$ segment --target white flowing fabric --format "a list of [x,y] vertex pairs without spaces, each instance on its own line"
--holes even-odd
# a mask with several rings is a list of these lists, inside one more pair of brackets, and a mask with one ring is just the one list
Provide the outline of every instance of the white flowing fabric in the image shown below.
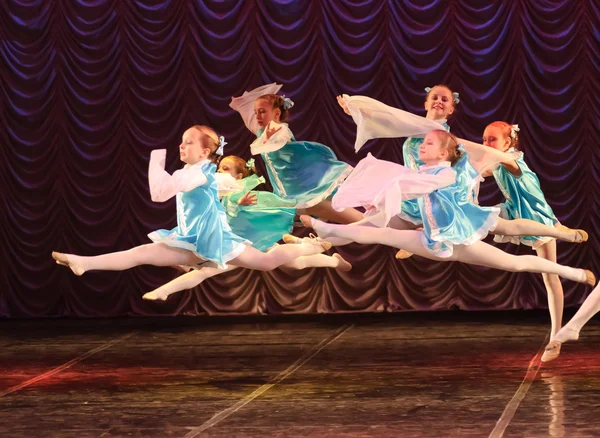
[[233,109],[238,112],[239,112],[246,126],[255,135],[259,128],[254,112],[254,102],[261,96],[267,94],[274,94],[278,93],[282,86],[282,85],[275,83],[271,84],[267,84],[250,91],[245,91],[242,96],[236,97],[232,97],[232,100],[229,105]]
[[355,152],[358,152],[367,141],[378,138],[421,137],[433,130],[440,129],[444,129],[442,124],[446,120],[435,121],[386,105],[374,99],[364,96],[353,96],[343,95],[343,98],[352,117],[357,126],[357,134],[355,144]]
[[455,183],[457,174],[449,167],[435,175],[418,172],[396,163],[378,159],[369,153],[365,159],[361,160],[353,171],[339,188],[332,200],[332,207],[339,212],[345,208],[362,207],[366,208],[365,218],[373,224],[379,227],[385,227],[393,216],[399,215],[401,208],[401,200],[413,199],[430,193],[435,190]]
[[236,180],[231,174],[227,173],[215,173],[214,177],[217,183],[219,197],[228,196],[234,193],[241,191],[243,188],[243,184],[240,180]]
[[[359,151],[368,140],[378,138],[422,137],[432,130],[443,129],[441,125],[445,120],[434,121],[384,104],[374,99],[364,96],[354,96],[342,95],[350,114],[357,125],[357,135],[355,143],[355,151]],[[473,166],[481,175],[485,170],[492,169],[500,163],[512,161],[519,157],[522,153],[505,153],[486,146],[462,139],[458,139],[469,156],[469,160]]]
[[[251,153],[253,155],[257,155],[276,151],[280,149],[292,140],[293,135],[287,123],[283,123],[279,124],[271,120],[270,123],[259,137],[250,145]],[[268,129],[278,130],[270,139],[266,139],[266,133]]]

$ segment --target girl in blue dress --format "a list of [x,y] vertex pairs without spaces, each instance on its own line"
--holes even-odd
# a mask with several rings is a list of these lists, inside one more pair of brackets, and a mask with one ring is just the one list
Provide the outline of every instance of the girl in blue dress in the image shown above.
[[[556,218],[541,189],[538,177],[528,166],[522,155],[511,163],[505,163],[493,170],[493,175],[506,200],[499,206],[501,210],[500,216],[505,219],[510,219],[526,218],[553,227],[561,228],[562,226]],[[518,126],[509,124],[503,121],[496,121],[486,127],[483,136],[483,144],[504,152],[518,151]],[[564,301],[563,287],[558,276],[551,274],[543,274],[544,283],[548,294],[548,303],[551,320],[551,342],[561,327]],[[516,244],[522,244],[532,247],[539,257],[555,262],[557,261],[557,247],[555,239],[543,236],[525,236],[517,237],[496,235],[494,240],[498,242],[510,242]],[[541,360],[545,362],[555,359],[560,353],[560,344],[550,352],[545,352]]]
[[259,270],[271,270],[300,256],[318,254],[331,247],[330,243],[306,238],[300,245],[279,245],[265,254],[252,247],[249,241],[233,233],[226,219],[226,213],[218,198],[215,161],[222,152],[218,138],[212,129],[204,126],[193,126],[184,133],[179,149],[180,159],[187,165],[170,176],[164,169],[166,150],[156,150],[151,153],[149,172],[150,193],[153,201],[163,202],[175,196],[177,201],[177,227],[171,230],[159,230],[148,235],[154,243],[140,246],[126,251],[89,257],[53,252],[52,256],[59,264],[67,266],[78,276],[90,270],[123,270],[144,264],[159,266],[193,266],[208,261],[221,268],[226,268],[228,264]]
[[[261,251],[265,251],[277,244],[284,234],[291,232],[296,214],[295,201],[281,198],[273,193],[253,190],[259,185],[264,183],[264,178],[257,176],[253,158],[248,162],[237,156],[228,156],[219,161],[218,175],[227,175],[238,181],[238,189],[222,197],[221,201],[227,215],[227,221],[234,233],[252,242],[252,246]],[[158,300],[165,301],[171,294],[192,288],[209,278],[237,268],[237,266],[230,266],[224,270],[213,263],[205,263],[195,269],[144,295],[142,299],[154,301]],[[281,266],[297,270],[315,267],[325,267],[345,271],[351,270],[352,266],[338,254],[331,256],[323,254],[316,254],[299,257]],[[292,243],[302,243],[304,239],[298,239]]]
[[[425,134],[430,131],[439,129],[450,130],[447,121],[454,112],[459,101],[459,94],[452,91],[447,85],[437,85],[431,88],[427,87],[424,106],[427,111],[425,118],[384,104],[373,99],[363,96],[338,96],[338,103],[347,114],[351,115],[357,124],[357,136],[354,150],[358,151],[368,140],[375,138],[386,138],[407,137],[403,145],[404,166],[409,169],[417,170],[424,164],[419,157],[420,148],[423,143]],[[417,198],[402,200],[400,210],[397,215],[388,225],[395,229],[409,230],[422,226],[422,216]],[[457,182],[463,185],[465,190],[469,191],[469,200],[476,201],[477,197],[479,173],[471,163],[472,158],[465,152],[454,166],[457,177]],[[408,251],[401,250],[395,255],[399,259],[409,258],[412,254]],[[336,246],[341,243],[339,239],[333,239]]]
[[[381,244],[403,249],[433,260],[446,261],[456,261],[514,272],[552,273],[582,283],[595,284],[595,278],[591,271],[567,267],[535,256],[513,256],[481,241],[489,232],[505,235],[545,235],[572,242],[583,242],[587,236],[583,230],[571,230],[566,227],[560,229],[525,219],[509,220],[499,219],[500,209],[495,207],[479,207],[469,200],[469,194],[452,166],[460,161],[461,155],[456,138],[442,129],[427,134],[420,148],[420,158],[425,164],[413,177],[402,182],[413,192],[419,192],[415,187],[423,179],[431,189],[431,176],[440,180],[440,186],[418,199],[423,227],[423,231],[327,224],[306,216],[300,217],[305,226],[314,228],[320,237],[336,237],[364,244]],[[379,197],[387,195],[378,187],[372,187],[373,194]],[[344,186],[336,196],[352,196],[354,191],[344,192]],[[357,202],[364,202],[364,194],[358,193]],[[400,188],[389,193],[393,197],[401,192]],[[383,162],[389,169],[394,163]],[[392,180],[394,173],[404,172],[400,170],[389,174]],[[392,198],[386,205],[395,205]],[[378,160],[372,157],[374,167]],[[364,184],[369,184],[370,180],[365,178]]]
[[[440,84],[431,88],[427,87],[425,90],[427,94],[425,101],[424,106],[427,111],[425,118],[431,120],[438,122],[442,128],[449,132],[450,128],[447,122],[448,118],[455,112],[455,107],[459,102],[459,94],[452,91],[448,86]],[[419,149],[425,138],[421,136],[415,137],[410,136],[406,139],[403,145],[403,152],[404,166],[417,171],[424,164],[419,157]],[[420,214],[417,200],[408,200],[403,202],[402,210],[399,216],[402,219],[416,225],[420,225]],[[397,258],[406,258],[409,254],[400,250],[397,255]]]
[[275,194],[283,198],[296,200],[299,214],[305,213],[340,223],[351,223],[362,219],[362,214],[353,208],[338,212],[332,209],[330,199],[337,188],[352,171],[352,166],[338,160],[334,152],[328,147],[320,143],[296,140],[286,122],[294,102],[277,94],[282,85],[272,84],[245,93],[241,96],[233,98],[230,106],[240,113],[246,125],[257,137],[250,147],[252,155],[260,155],[263,159]]
[[257,175],[254,166],[254,161],[247,162],[238,156],[227,156],[220,161],[217,172],[229,174],[238,181],[239,190],[227,196],[222,197],[221,202],[227,214],[227,220],[233,231],[238,235],[242,236],[252,242],[252,246],[261,251],[265,251],[279,241],[283,235],[292,231],[296,212],[296,202],[292,199],[285,199],[266,191],[254,191],[255,188],[265,182],[264,178]]

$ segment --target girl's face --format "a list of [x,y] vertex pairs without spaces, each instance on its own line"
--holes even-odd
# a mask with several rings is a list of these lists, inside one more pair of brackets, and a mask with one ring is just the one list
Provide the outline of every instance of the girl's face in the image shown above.
[[441,86],[434,86],[430,92],[425,103],[425,108],[427,111],[426,119],[436,120],[447,119],[453,113],[455,108],[454,103],[454,97],[448,88]]
[[483,137],[483,144],[485,145],[504,152],[510,148],[511,140],[509,137],[504,136],[500,127],[492,125],[488,125],[485,130]]
[[222,173],[228,173],[237,180],[244,178],[241,172],[239,172],[233,159],[226,157],[220,163],[217,172]]
[[280,119],[281,111],[279,108],[273,108],[271,103],[267,100],[263,99],[256,99],[254,106],[254,110],[257,122],[260,128],[265,128],[273,119],[276,123],[280,123]]
[[182,138],[182,142],[179,147],[180,153],[180,158],[184,163],[192,165],[209,158],[210,153],[210,149],[203,147],[202,139],[204,134],[197,129],[191,128],[184,132]]
[[448,151],[442,148],[442,141],[439,135],[435,133],[428,133],[425,137],[423,142],[420,147],[419,152],[419,158],[428,165],[435,165],[442,161],[446,161],[448,158]]

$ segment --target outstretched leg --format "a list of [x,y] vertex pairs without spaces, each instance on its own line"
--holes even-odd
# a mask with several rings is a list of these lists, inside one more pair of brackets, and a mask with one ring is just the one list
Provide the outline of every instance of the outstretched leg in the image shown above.
[[536,256],[530,255],[515,256],[507,253],[494,246],[488,244],[484,242],[480,241],[468,246],[455,246],[452,258],[453,260],[465,263],[503,270],[510,272],[525,272],[554,274],[573,281],[581,283],[586,283],[593,286],[596,281],[592,271],[564,266],[556,263]]
[[348,224],[359,221],[363,218],[363,214],[358,210],[351,208],[347,208],[342,211],[338,211],[334,210],[330,200],[325,200],[316,205],[305,209],[299,210],[298,214],[305,214],[317,217],[322,220],[326,221],[330,221],[342,224]]
[[[143,295],[142,299],[153,301],[159,300],[164,301],[172,294],[195,287],[207,279],[238,268],[237,266],[228,265],[227,269],[220,269],[213,263],[206,263],[200,268],[186,273],[178,277],[154,290]],[[352,269],[352,265],[344,259],[339,254],[335,254],[331,257],[323,254],[317,254],[308,256],[301,256],[281,266],[299,270],[314,267],[325,267],[334,268],[343,271],[348,271]]]
[[389,228],[382,228],[366,226],[344,225],[329,224],[311,218],[307,216],[302,216],[301,220],[306,227],[312,227],[320,237],[327,239],[327,240],[339,238],[362,244],[378,244],[390,246],[400,249],[404,249],[410,252],[433,260],[448,261],[448,259],[437,257],[424,247],[421,241],[422,231],[410,230],[396,230]]
[[330,256],[323,254],[318,254],[310,256],[305,256],[299,257],[290,262],[281,266],[297,270],[320,267],[327,268],[333,268],[344,272],[352,270],[352,265],[337,253]]
[[526,219],[520,219],[508,220],[499,218],[496,227],[491,233],[496,234],[510,236],[544,236],[553,237],[564,241],[576,243],[581,243],[588,240],[588,234],[584,230],[578,229],[571,229],[565,226],[561,225],[555,227],[546,225],[541,223]]
[[229,265],[226,269],[219,269],[215,263],[206,263],[200,268],[186,273],[161,286],[154,290],[145,294],[142,298],[145,300],[154,301],[158,300],[165,301],[169,295],[185,290],[191,289],[207,279],[225,272],[227,272],[237,268],[238,267]]
[[308,256],[322,253],[323,251],[331,248],[331,243],[318,239],[305,238],[301,244],[287,244],[279,245],[270,249],[266,254],[248,245],[245,249],[239,256],[229,262],[233,265],[263,271],[270,271],[295,259],[302,256]]
[[[333,246],[344,246],[352,243],[352,240],[344,239],[336,237],[332,237],[329,241]],[[302,238],[295,236],[291,234],[286,234],[281,238],[285,243],[294,244],[302,242]],[[357,225],[370,226],[375,226],[364,217],[361,212],[361,219],[355,222],[349,224],[347,225],[359,226]],[[302,210],[298,210],[299,212]]]
[[[387,227],[399,230],[414,230],[417,226],[394,215],[391,219]],[[334,246],[344,246],[354,242],[351,240],[333,236],[332,236],[327,240]],[[367,219],[363,215],[359,221],[348,224],[350,226],[354,226],[377,227]],[[302,239],[290,234],[285,234],[283,237],[283,241],[287,243],[300,243]],[[412,254],[404,250],[400,250],[396,256],[399,258],[409,258]],[[399,257],[398,254],[402,253],[404,256]],[[312,227],[309,224],[308,227]]]
[[507,253],[493,246],[480,241],[468,246],[456,245],[453,254],[450,258],[441,258],[434,255],[423,246],[420,237],[422,232],[363,227],[328,224],[302,215],[301,219],[306,226],[312,226],[320,237],[326,238],[334,236],[350,239],[358,243],[369,244],[380,244],[399,248],[433,260],[446,261],[459,261],[465,263],[499,269],[511,272],[529,272],[555,274],[573,281],[595,285],[595,277],[590,271],[565,266],[534,256],[515,256]]
[[90,270],[97,270],[120,271],[129,269],[136,266],[147,264],[157,266],[171,266],[180,265],[193,266],[202,261],[190,251],[171,247],[163,243],[152,243],[132,248],[129,250],[95,256],[79,256],[71,254],[65,254],[57,252],[52,252],[52,257],[56,260],[57,264],[67,266],[77,275],[81,275]]

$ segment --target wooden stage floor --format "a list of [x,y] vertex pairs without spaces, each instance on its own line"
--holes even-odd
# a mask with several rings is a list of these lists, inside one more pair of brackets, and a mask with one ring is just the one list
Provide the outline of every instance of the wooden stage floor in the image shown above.
[[0,437],[213,437],[226,438],[265,437],[585,437],[600,436],[600,324],[597,319],[587,326],[578,342],[565,344],[559,360],[542,366],[538,358],[547,338],[549,325],[546,312],[453,312],[435,313],[253,317],[203,317],[72,320],[0,320]]

